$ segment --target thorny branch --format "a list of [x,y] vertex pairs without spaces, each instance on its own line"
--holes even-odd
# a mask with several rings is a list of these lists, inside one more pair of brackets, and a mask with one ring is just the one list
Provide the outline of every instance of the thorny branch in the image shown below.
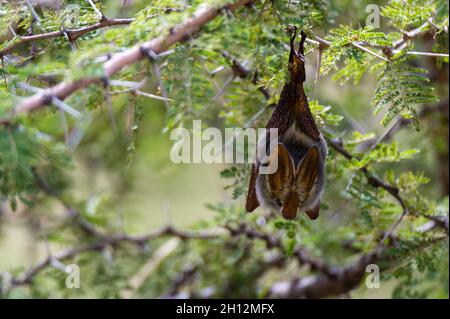
[[41,262],[32,267],[23,274],[16,278],[12,277],[9,284],[11,288],[31,283],[34,277],[36,276],[47,267],[52,265],[52,262],[56,260],[60,262],[77,256],[86,252],[101,251],[108,247],[116,247],[124,243],[129,243],[141,247],[149,241],[166,236],[170,236],[177,237],[183,240],[194,239],[209,239],[214,238],[218,235],[211,232],[200,232],[196,233],[179,230],[172,227],[165,227],[158,230],[139,236],[134,236],[122,234],[116,235],[103,235],[102,238],[92,243],[77,247],[68,249],[60,253],[53,256],[49,256]]
[[[102,78],[88,77],[70,82],[62,82],[42,92],[24,99],[14,111],[14,114],[33,111],[51,103],[54,98],[63,100],[78,90],[109,78],[126,66],[135,63],[147,56],[143,52],[151,51],[158,54],[164,51],[172,45],[189,37],[197,31],[205,24],[213,19],[223,11],[233,11],[240,7],[252,4],[256,0],[242,0],[233,4],[229,4],[219,8],[208,8],[199,10],[190,20],[172,28],[168,36],[161,36],[120,53],[110,55],[110,59],[103,63],[104,74]],[[393,55],[406,47],[409,41],[428,32],[437,32],[431,18],[418,28],[404,33],[402,38],[394,43],[392,47],[381,46],[375,46],[360,41],[352,42],[351,45],[388,62]],[[0,51],[0,56],[12,49],[21,42],[25,42],[60,36],[67,36],[71,42],[85,33],[107,26],[132,23],[133,19],[109,19],[101,12],[101,20],[94,25],[74,30],[62,30],[39,35],[24,36],[10,46]],[[326,49],[332,44],[326,40],[314,35],[315,40],[307,39],[308,43],[317,44],[320,52]],[[406,54],[423,55],[441,57],[448,57],[448,54],[410,51]],[[242,77],[241,71],[246,69],[240,70],[237,65],[232,65],[236,76]],[[0,119],[0,125],[6,125],[10,123],[10,119]],[[268,92],[264,87],[257,88],[267,97]],[[382,49],[383,56],[368,48]],[[257,73],[255,72],[252,82],[257,81]],[[230,58],[227,52],[222,52],[226,58]]]
[[[387,62],[396,54],[407,47],[409,42],[415,38],[416,38],[430,32],[434,34],[438,31],[434,25],[431,17],[430,20],[414,30],[404,32],[402,38],[393,43],[392,47],[388,46],[382,46],[372,45],[369,43],[362,41],[351,42],[350,45],[355,47],[379,58]],[[307,42],[318,46],[319,51],[323,51],[331,46],[331,42],[314,35],[314,39],[306,39]],[[422,55],[436,57],[449,57],[449,53],[422,52],[414,51],[407,51],[406,54],[411,55]],[[369,48],[380,49],[384,56],[380,55],[380,54],[369,49]],[[427,29],[430,25],[431,29]]]
[[[298,262],[300,266],[308,265],[311,271],[319,273],[318,275],[288,282],[280,282],[273,284],[268,293],[268,297],[285,298],[317,298],[341,294],[349,291],[356,287],[362,279],[367,265],[383,259],[388,246],[382,242],[370,253],[362,255],[356,262],[345,267],[337,267],[329,265],[320,260],[312,258],[302,247],[296,247],[292,255]],[[48,267],[57,264],[86,252],[101,251],[109,247],[115,248],[126,243],[142,248],[150,241],[167,236],[173,237],[183,241],[190,240],[208,240],[227,235],[222,229],[192,232],[181,230],[169,225],[145,234],[136,236],[124,234],[104,234],[99,231],[72,208],[59,195],[57,191],[52,188],[42,179],[36,175],[37,185],[46,193],[61,201],[66,208],[73,214],[78,217],[78,227],[96,239],[93,243],[69,249],[55,255],[50,255],[41,262],[32,267],[18,277],[4,276],[9,278],[7,290],[23,285],[30,284],[35,276]],[[265,243],[267,248],[280,250],[281,254],[277,255],[260,270],[264,272],[272,267],[276,267],[285,262],[289,257],[284,254],[284,249],[281,239],[275,235],[262,232],[242,222],[236,227],[225,225],[225,229],[232,237],[243,236],[251,240],[259,240]],[[164,297],[168,298],[174,296],[181,286],[197,271],[197,267],[193,267],[174,279],[172,287]],[[447,236],[438,238],[448,238],[448,220],[444,220],[435,216],[424,216],[435,222],[436,226],[440,226],[447,229]],[[426,232],[435,229],[427,226]]]
[[[387,253],[388,247],[384,246],[375,249],[373,252],[363,255],[356,261],[347,266],[336,269],[334,277],[332,277],[321,274],[290,281],[277,282],[271,286],[268,293],[268,297],[275,298],[298,298],[302,299],[309,298],[321,298],[339,295],[346,293],[357,287],[363,279],[366,273],[366,267],[371,264],[378,263],[381,261],[390,261],[391,257]],[[425,247],[440,241],[448,239],[448,236],[442,236],[424,243]]]
[[[45,269],[75,257],[83,253],[95,251],[102,251],[109,247],[115,248],[126,243],[142,248],[149,242],[156,239],[168,236],[184,240],[209,240],[223,236],[227,234],[221,229],[194,232],[182,230],[169,225],[142,235],[112,234],[105,234],[99,231],[72,208],[59,195],[57,191],[53,189],[43,180],[36,175],[37,184],[45,193],[60,200],[69,211],[68,216],[76,216],[79,228],[96,239],[93,242],[85,245],[68,249],[56,255],[50,255],[45,259],[17,277],[3,275],[3,277],[9,279],[5,286],[7,291],[22,285],[30,284],[37,275]],[[318,275],[288,282],[278,282],[272,285],[268,293],[268,297],[281,298],[317,298],[341,294],[349,291],[358,286],[364,276],[366,266],[383,259],[387,248],[384,243],[380,243],[372,252],[361,256],[356,262],[345,267],[330,266],[322,261],[310,257],[303,247],[296,247],[292,255],[298,262],[300,266],[308,265],[311,271],[319,273]],[[285,262],[289,257],[284,254],[284,249],[281,239],[275,235],[262,232],[246,224],[242,223],[235,227],[225,224],[225,228],[232,237],[243,236],[251,240],[259,240],[264,242],[268,249],[277,249],[282,253],[272,258],[260,271],[264,272],[273,267],[277,267]],[[164,297],[169,298],[174,296],[182,285],[197,271],[197,267],[193,267],[174,279],[172,287]],[[441,238],[448,238],[448,220],[444,220],[435,216],[424,216],[435,222],[436,226],[447,227],[447,236]],[[426,231],[434,230],[434,227],[427,227]]]
[[[111,55],[109,59],[103,63],[103,77],[87,77],[72,81],[64,81],[44,91],[24,99],[17,107],[14,111],[14,114],[31,112],[51,103],[54,97],[62,101],[75,92],[92,84],[102,82],[121,70],[125,67],[148,57],[147,52],[152,52],[155,54],[160,54],[176,43],[184,40],[190,37],[194,34],[203,26],[218,16],[224,11],[234,11],[239,8],[251,4],[255,0],[240,0],[232,4],[226,4],[221,7],[203,7],[196,12],[193,17],[176,26],[172,27],[168,35],[160,36],[124,51]],[[9,119],[0,119],[0,124],[9,124]]]
[[94,24],[76,29],[70,29],[62,30],[39,34],[30,35],[26,36],[21,36],[12,40],[10,44],[0,50],[0,57],[9,53],[14,49],[19,46],[33,41],[41,40],[58,37],[67,37],[70,42],[74,41],[80,37],[88,33],[102,28],[119,25],[127,25],[134,21],[132,18],[128,19],[119,19],[109,18],[105,17],[105,18]]

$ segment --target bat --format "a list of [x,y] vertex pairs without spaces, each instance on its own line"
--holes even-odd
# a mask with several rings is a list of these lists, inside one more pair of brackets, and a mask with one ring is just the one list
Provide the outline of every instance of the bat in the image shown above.
[[[295,41],[298,29],[294,26],[287,29],[290,34],[289,77],[283,88],[277,105],[266,127],[267,131],[274,129],[278,129],[278,138],[273,149],[268,150],[269,154],[268,162],[263,164],[256,159],[252,166],[246,204],[246,210],[251,213],[260,205],[267,209],[281,213],[285,219],[296,219],[299,210],[306,213],[312,219],[316,219],[319,215],[320,200],[324,189],[325,169],[325,162],[328,150],[326,142],[319,130],[311,113],[303,85],[306,79],[305,68],[304,45],[307,35],[302,31],[298,50],[295,49]],[[260,165],[275,165],[275,160],[278,164],[276,172],[269,174],[260,174]],[[263,149],[269,147],[270,136],[268,132],[267,137],[262,142]]]

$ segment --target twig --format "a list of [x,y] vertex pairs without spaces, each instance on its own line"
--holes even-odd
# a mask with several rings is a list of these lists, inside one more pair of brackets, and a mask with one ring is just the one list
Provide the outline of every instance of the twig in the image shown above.
[[449,57],[449,55],[448,53],[444,53],[426,52],[413,51],[409,51],[405,53],[409,55],[419,55],[423,56],[438,57]]
[[0,56],[5,55],[10,52],[15,48],[20,45],[33,41],[66,36],[70,42],[74,41],[85,34],[102,28],[118,25],[127,25],[134,21],[134,19],[114,19],[106,18],[92,25],[79,28],[80,29],[69,29],[38,34],[26,36],[21,36],[17,38],[12,40],[10,45],[7,46],[0,50]]
[[[404,49],[409,41],[414,38],[419,36],[425,32],[428,32],[428,30],[424,30],[431,24],[433,26],[432,19],[430,19],[417,28],[413,30],[404,33],[402,38],[397,41],[393,43],[392,47],[386,46],[373,45],[369,43],[365,42],[358,41],[350,42],[351,45],[359,49],[375,56],[387,62],[390,62],[390,58],[395,54],[399,52]],[[314,39],[307,39],[306,42],[319,46],[319,50],[323,50],[329,47],[332,43],[313,34]],[[437,57],[449,57],[448,53],[420,52],[418,51],[408,51],[404,54],[413,55],[419,55]],[[385,55],[383,56],[367,48],[368,47],[380,49],[383,53]]]
[[[223,57],[230,61],[232,70],[233,70],[234,75],[242,79],[248,78],[252,72],[251,70],[246,67],[233,57],[228,53],[228,52],[224,51],[222,53]],[[259,85],[259,81],[257,72],[255,71],[253,76],[251,79],[252,83],[257,86],[258,90],[262,93],[267,100],[269,100],[271,95],[266,87]]]
[[131,298],[136,291],[142,286],[145,281],[151,274],[160,264],[163,260],[169,256],[178,246],[180,242],[180,238],[171,238],[158,248],[158,249],[152,256],[139,270],[129,281],[129,287],[122,292],[122,297],[126,299]]
[[391,62],[389,60],[377,53],[371,50],[366,48],[359,44],[355,42],[350,43],[357,48],[361,49],[361,50],[373,55],[387,62]]
[[[199,232],[197,233],[179,230],[172,227],[165,227],[158,230],[150,232],[146,234],[138,236],[133,236],[124,234],[118,235],[101,235],[99,240],[95,242],[86,245],[68,249],[59,254],[57,254],[47,258],[28,269],[24,274],[11,278],[11,288],[31,283],[35,276],[36,276],[48,266],[51,265],[52,258],[61,261],[78,256],[80,254],[92,251],[100,251],[109,246],[115,247],[123,243],[130,243],[139,247],[141,247],[147,242],[153,239],[160,238],[166,236],[172,236],[181,240],[194,239],[198,239],[202,240],[216,238],[222,235],[221,231],[214,233],[213,230],[206,232]],[[96,230],[95,233],[99,233]]]
[[300,298],[304,299],[309,298],[322,298],[328,296],[339,295],[347,292],[358,286],[364,275],[366,266],[373,263],[379,259],[380,252],[376,251],[376,252],[360,257],[357,262],[346,267],[339,269],[333,278],[322,274],[315,276],[308,277],[298,280],[274,283],[270,288],[268,293],[268,297],[277,298]]
[[29,8],[35,22],[36,21],[39,25],[41,21],[41,19],[40,18],[34,9],[33,4],[29,1],[31,0],[26,0],[26,3]]
[[[283,251],[285,250],[282,243],[281,239],[275,236],[255,230],[242,222],[239,227],[235,228],[228,226],[224,226],[229,230],[231,235],[244,235],[251,239],[258,239],[263,241],[266,243],[266,247],[269,249],[277,248]],[[294,251],[293,255],[297,258],[298,263],[301,265],[306,265],[310,266],[311,270],[316,271],[322,272],[328,276],[334,276],[335,272],[334,268],[319,260],[316,260],[309,256],[309,255],[302,247],[297,247]]]

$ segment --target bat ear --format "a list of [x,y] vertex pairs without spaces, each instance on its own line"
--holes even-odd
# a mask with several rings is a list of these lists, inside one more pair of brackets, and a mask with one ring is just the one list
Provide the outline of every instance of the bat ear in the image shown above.
[[314,220],[318,218],[319,216],[320,203],[318,202],[312,209],[308,210],[305,211],[305,212],[311,220]]
[[307,152],[298,165],[295,184],[295,188],[301,202],[302,202],[308,198],[310,192],[313,187],[318,175],[319,169],[319,165],[320,157],[318,148],[316,146],[312,146]]
[[282,143],[278,143],[271,152],[269,159],[269,171],[274,171],[274,173],[268,175],[268,180],[270,188],[272,194],[279,198],[282,191],[287,185],[292,185],[294,177],[294,167],[292,158],[286,148]]

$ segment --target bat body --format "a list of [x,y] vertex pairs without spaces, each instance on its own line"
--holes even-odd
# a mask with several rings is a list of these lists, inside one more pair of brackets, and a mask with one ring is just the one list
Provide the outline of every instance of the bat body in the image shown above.
[[269,152],[269,161],[263,165],[274,165],[275,160],[278,168],[274,174],[259,174],[259,168],[261,164],[257,161],[253,164],[246,205],[246,210],[250,212],[260,205],[271,210],[278,211],[287,219],[292,219],[296,218],[298,210],[304,211],[312,220],[319,216],[319,205],[324,186],[325,172],[325,161],[327,153],[327,144],[318,129],[309,108],[308,101],[303,86],[305,79],[304,54],[304,43],[306,35],[303,31],[298,51],[293,48],[297,29],[294,29],[290,40],[291,48],[289,59],[289,79],[282,90],[279,101],[266,127],[268,129],[274,128],[278,129],[278,140],[272,145],[276,145],[273,149],[269,150],[270,133],[259,147]]

